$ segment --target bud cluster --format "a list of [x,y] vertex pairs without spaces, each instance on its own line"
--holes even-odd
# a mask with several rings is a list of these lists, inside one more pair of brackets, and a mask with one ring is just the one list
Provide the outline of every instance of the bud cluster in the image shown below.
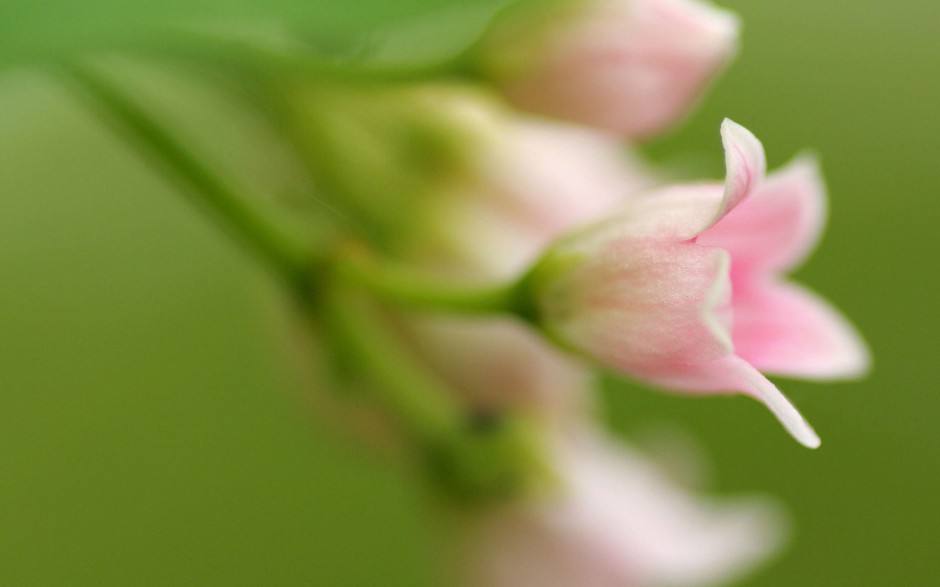
[[675,183],[639,156],[633,142],[661,133],[682,119],[737,50],[738,19],[704,0],[521,0],[497,15],[472,46],[441,65],[395,72],[356,62],[323,64],[313,55],[291,56],[291,68],[267,71],[265,93],[297,156],[309,169],[320,202],[330,213],[314,254],[297,251],[201,170],[132,106],[89,76],[82,78],[125,122],[151,141],[199,192],[289,276],[310,340],[316,340],[321,386],[331,388],[330,401],[366,410],[380,444],[393,444],[434,492],[461,513],[461,581],[478,587],[708,585],[731,578],[769,556],[781,542],[782,524],[777,510],[765,502],[713,502],[682,490],[634,451],[602,431],[596,411],[596,374],[604,369],[670,391],[695,395],[741,393],[763,402],[797,441],[813,449],[821,443],[812,428],[766,374],[824,380],[862,376],[869,366],[867,348],[851,325],[824,299],[787,279],[815,246],[825,221],[825,191],[817,165],[804,157],[768,175],[763,145],[750,131],[726,118],[720,129],[725,161],[725,181]]
[[[428,394],[444,395],[459,424],[439,436],[422,429],[415,447],[431,447],[422,461],[446,492],[475,502],[461,542],[462,581],[478,586],[715,584],[764,559],[780,543],[781,516],[766,502],[713,504],[678,489],[633,451],[604,435],[596,424],[594,372],[600,367],[676,393],[700,394],[742,393],[763,402],[798,442],[815,449],[820,438],[764,373],[819,379],[857,377],[867,370],[867,349],[848,322],[824,300],[783,277],[806,257],[824,225],[825,189],[814,161],[802,158],[767,176],[763,146],[750,131],[727,119],[721,127],[727,173],[723,182],[673,183],[637,155],[630,142],[657,134],[685,117],[706,86],[737,51],[738,18],[701,0],[555,0],[517,2],[498,16],[474,44],[454,62],[453,74],[415,80],[322,84],[289,100],[302,125],[301,142],[335,196],[360,227],[355,255],[337,248],[334,273],[373,298],[378,318],[361,339],[384,337],[434,385],[422,385]],[[365,376],[367,387],[394,386],[397,366]],[[351,364],[375,359],[351,346],[341,352]],[[408,417],[398,422],[403,437],[415,431]]]

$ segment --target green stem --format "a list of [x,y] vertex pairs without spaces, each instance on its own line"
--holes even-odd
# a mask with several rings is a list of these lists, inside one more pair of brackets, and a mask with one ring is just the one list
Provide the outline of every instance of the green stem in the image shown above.
[[[352,359],[350,365],[370,379],[369,393],[380,402],[420,451],[433,478],[453,496],[473,500],[505,496],[524,489],[528,483],[545,475],[538,433],[518,418],[485,417],[483,425],[455,399],[453,393],[404,349],[398,337],[386,327],[386,319],[372,297],[421,307],[459,312],[514,312],[518,290],[515,283],[477,290],[443,284],[397,269],[344,257],[330,266],[288,237],[264,215],[205,166],[190,151],[117,87],[86,67],[71,65],[65,71],[170,177],[183,184],[192,202],[215,218],[300,295],[299,302],[328,326],[331,341],[342,354]],[[325,274],[316,276],[322,288],[310,289],[313,269],[326,269]]]
[[346,83],[360,82],[389,84],[418,82],[441,77],[472,78],[476,75],[472,61],[473,54],[468,50],[444,59],[409,62],[400,62],[353,56],[332,56],[317,52],[305,44],[278,39],[274,41],[261,37],[214,34],[193,30],[176,30],[172,35],[159,39],[150,39],[125,45],[125,49],[148,54],[175,55],[188,59],[212,60],[217,62],[245,64],[257,70],[268,72],[275,71],[282,74],[328,78]]
[[326,324],[335,347],[352,360],[356,373],[369,381],[368,390],[381,403],[418,450],[433,480],[452,497],[468,502],[508,497],[541,482],[550,475],[543,459],[539,430],[520,418],[503,415],[485,415],[481,421],[455,401],[453,392],[404,349],[399,338],[387,328],[384,317],[365,291],[343,281],[341,275],[324,281],[323,305],[318,307],[320,320]]
[[427,310],[436,310],[467,314],[509,314],[524,315],[525,299],[522,282],[516,281],[488,286],[470,286],[444,282],[439,279],[417,273],[389,262],[379,263],[360,255],[345,255],[336,260],[336,270],[346,279],[366,288],[387,302]]
[[462,413],[449,398],[453,396],[445,386],[417,366],[398,340],[383,327],[384,319],[375,307],[361,291],[333,283],[326,286],[323,299],[322,319],[326,322],[333,341],[343,353],[356,360],[352,363],[372,384],[369,389],[413,439],[424,444],[436,442],[459,431]]
[[239,194],[205,165],[177,139],[131,98],[125,94],[112,83],[86,66],[71,62],[63,67],[70,80],[78,85],[117,126],[132,138],[134,143],[165,173],[184,187],[183,193],[189,196],[192,203],[214,218],[242,244],[255,254],[280,277],[294,287],[303,288],[310,275],[311,255],[307,248],[288,236],[264,214],[250,203],[250,199]]
[[286,69],[299,73],[322,77],[328,77],[348,83],[362,82],[387,84],[420,82],[435,78],[453,78],[472,77],[472,69],[466,65],[466,58],[462,54],[446,60],[409,63],[404,63],[343,59],[327,59],[312,53],[291,54],[259,53],[258,57],[267,59]]

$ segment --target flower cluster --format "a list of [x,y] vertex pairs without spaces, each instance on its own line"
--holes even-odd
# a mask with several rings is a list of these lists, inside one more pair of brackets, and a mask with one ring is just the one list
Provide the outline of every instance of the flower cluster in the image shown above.
[[288,241],[217,184],[172,142],[128,102],[86,72],[78,77],[164,158],[222,217],[242,232],[294,290],[306,332],[314,336],[323,386],[345,391],[328,398],[371,416],[355,420],[382,444],[394,443],[426,481],[461,510],[460,581],[478,587],[700,585],[725,581],[766,558],[781,543],[783,526],[777,509],[765,502],[732,500],[721,503],[692,495],[597,424],[594,374],[602,368],[675,392],[697,394],[742,393],[763,402],[799,443],[816,448],[820,438],[765,373],[822,380],[862,376],[869,363],[866,347],[849,323],[823,299],[784,278],[812,251],[825,221],[825,192],[816,164],[803,157],[768,176],[763,146],[749,130],[727,119],[720,128],[726,167],[724,182],[670,183],[666,174],[643,161],[632,143],[678,123],[737,50],[737,17],[702,0],[522,0],[500,13],[470,48],[440,66],[386,72],[373,63],[319,61],[309,54],[274,60],[282,68],[259,76],[295,153],[308,167],[328,216],[312,254]]
[[[598,365],[667,390],[693,394],[742,393],[762,401],[800,443],[816,448],[820,439],[792,404],[763,373],[821,379],[859,376],[868,368],[865,346],[849,324],[826,302],[783,277],[807,256],[824,225],[824,186],[813,160],[800,159],[767,177],[763,146],[747,129],[727,119],[721,128],[726,164],[725,181],[673,184],[631,150],[629,142],[664,130],[685,115],[710,80],[736,52],[737,18],[700,0],[561,0],[517,3],[494,21],[460,63],[472,82],[436,80],[384,89],[382,108],[350,115],[332,102],[330,123],[375,139],[391,173],[362,180],[369,168],[348,167],[330,176],[335,185],[382,192],[365,199],[404,193],[393,228],[361,255],[349,255],[344,274],[383,301],[382,321],[445,396],[471,417],[473,433],[485,437],[511,417],[529,423],[526,458],[533,486],[497,467],[483,476],[512,496],[473,509],[462,542],[462,582],[483,587],[551,586],[696,585],[724,581],[766,558],[780,543],[783,527],[777,510],[763,501],[712,503],[684,492],[622,442],[608,438],[594,423],[594,372]],[[434,452],[450,484],[469,484],[462,452]],[[437,157],[399,150],[418,136],[417,145],[434,145]],[[493,462],[515,452],[500,442],[483,450]]]

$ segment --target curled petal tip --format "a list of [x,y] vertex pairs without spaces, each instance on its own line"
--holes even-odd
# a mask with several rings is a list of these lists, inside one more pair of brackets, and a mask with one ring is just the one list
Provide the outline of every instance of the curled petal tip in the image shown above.
[[809,149],[804,149],[795,156],[787,166],[803,170],[804,172],[813,174],[821,179],[821,170],[820,157],[818,153]]
[[806,447],[812,449],[818,449],[821,445],[821,440],[815,431],[804,421],[807,429],[807,433],[801,436],[795,436],[796,440]]
[[720,209],[709,225],[713,226],[745,199],[763,179],[766,173],[766,159],[762,144],[748,129],[725,117],[721,125],[721,135],[725,153],[726,175],[724,194]]
[[750,189],[762,180],[766,172],[766,159],[764,149],[762,144],[750,130],[726,117],[721,124],[721,136],[725,151],[729,185],[734,179],[742,180],[741,185],[727,186],[742,188]]
[[761,179],[766,173],[766,160],[764,148],[760,140],[748,129],[729,118],[724,118],[720,130],[723,144],[726,150],[726,155],[737,155],[738,159],[734,162],[738,164],[745,163],[752,170],[755,177]]
[[815,431],[789,400],[768,381],[767,385],[758,390],[759,398],[771,411],[793,438],[808,448],[815,449],[820,446],[821,440]]
[[731,367],[740,377],[745,388],[743,391],[762,402],[773,414],[789,433],[801,444],[812,449],[819,448],[821,440],[813,428],[791,402],[777,387],[747,362],[737,357],[732,357]]

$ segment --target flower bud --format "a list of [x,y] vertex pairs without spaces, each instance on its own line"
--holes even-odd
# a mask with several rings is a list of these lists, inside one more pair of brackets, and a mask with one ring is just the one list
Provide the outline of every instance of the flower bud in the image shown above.
[[517,117],[500,111],[498,116],[490,117],[492,122],[467,151],[465,172],[431,202],[427,222],[435,246],[422,248],[437,251],[439,265],[485,278],[503,278],[516,275],[530,265],[548,244],[574,227],[602,218],[623,204],[632,196],[656,182],[653,174],[612,135],[569,124],[558,124]]
[[523,4],[499,18],[481,40],[478,66],[486,77],[498,85],[512,102],[523,109],[614,131],[630,138],[646,137],[659,132],[683,116],[711,79],[735,55],[739,28],[736,16],[700,0],[540,0]]
[[403,325],[416,352],[455,393],[463,405],[478,413],[523,413],[555,430],[583,420],[591,411],[592,372],[582,363],[563,353],[523,324],[504,318],[457,317],[440,315],[416,316],[410,317]]

